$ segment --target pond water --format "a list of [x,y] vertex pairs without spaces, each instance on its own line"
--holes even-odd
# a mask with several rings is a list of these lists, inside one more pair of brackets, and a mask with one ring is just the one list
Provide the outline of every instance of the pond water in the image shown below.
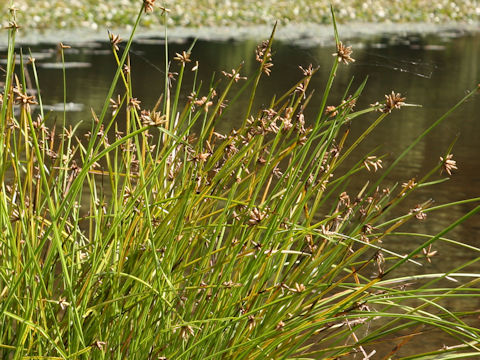
[[[388,154],[384,161],[384,168],[424,130],[480,82],[480,35],[458,37],[453,33],[441,37],[412,35],[407,37],[381,36],[348,42],[353,46],[356,62],[339,69],[329,104],[336,105],[353,76],[353,89],[368,76],[368,83],[357,105],[359,109],[380,100],[393,90],[407,97],[407,102],[423,105],[420,107],[408,107],[394,113],[358,148],[356,162],[369,151],[378,147],[377,155]],[[415,147],[408,157],[399,163],[396,171],[389,176],[385,184],[402,183],[413,177],[420,178],[439,162],[439,156],[444,156],[450,144],[458,137],[452,152],[459,168],[449,181],[433,187],[423,189],[418,197],[404,205],[406,210],[431,198],[438,204],[480,196],[480,97],[474,97],[451,116]],[[94,42],[67,50],[67,101],[71,102],[67,118],[72,123],[83,121],[82,129],[90,129],[90,108],[100,111],[115,69],[115,65],[108,45]],[[281,94],[301,78],[300,66],[317,65],[321,68],[309,87],[317,90],[310,106],[312,118],[332,65],[334,46],[316,47],[274,42],[274,65],[271,77],[263,79],[258,94],[257,107],[268,103],[274,94]],[[144,108],[153,107],[164,87],[164,44],[162,39],[145,39],[133,44],[131,61],[134,86],[134,96],[141,100]],[[249,76],[258,64],[254,60],[254,50],[258,41],[241,41],[207,42],[197,41],[192,52],[192,59],[200,61],[200,78],[208,85],[213,72],[229,71],[245,60],[242,72]],[[62,74],[55,45],[35,45],[30,48],[37,62],[43,100],[51,111],[50,122],[63,117],[56,111],[63,100]],[[427,220],[415,222],[408,230],[434,234],[473,208],[472,203],[453,207],[428,215]],[[417,271],[440,272],[478,256],[474,252],[443,245],[437,248],[439,254],[428,267]],[[448,237],[480,247],[480,216],[477,215],[451,232]],[[354,138],[373,121],[375,114],[353,123],[350,139]],[[235,111],[230,111],[225,122],[219,125],[219,130],[227,131],[236,126]],[[188,49],[192,41],[180,42],[169,44],[170,55]],[[478,309],[478,300],[471,300],[458,306]],[[390,247],[401,253],[404,241],[400,239]],[[361,186],[370,174],[365,174],[353,188]],[[479,264],[475,264],[467,271],[480,272]],[[238,111],[244,105],[236,103]],[[187,76],[186,83],[192,80]]]

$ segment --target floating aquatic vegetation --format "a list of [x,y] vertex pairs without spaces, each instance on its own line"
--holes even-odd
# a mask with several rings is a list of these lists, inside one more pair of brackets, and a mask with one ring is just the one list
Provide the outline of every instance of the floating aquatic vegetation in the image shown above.
[[[421,21],[437,23],[443,23],[448,21],[477,22],[480,15],[480,6],[477,0],[441,0],[434,2],[416,0],[400,1],[366,0],[361,2],[355,1],[302,0],[272,1],[247,0],[243,1],[215,1],[214,6],[208,1],[169,0],[160,2],[151,0],[145,0],[145,11],[150,12],[142,21],[143,26],[153,27],[163,24],[160,4],[169,10],[168,24],[179,26],[225,26],[263,24],[272,24],[277,20],[283,23],[325,23],[330,21],[329,7],[331,2],[338,7],[337,16],[340,22],[355,21],[380,22],[378,21],[416,22]],[[16,0],[15,4],[19,23],[24,27],[40,29],[51,28],[88,28],[96,30],[103,27],[119,27],[132,26],[136,15],[136,10],[131,0],[111,0],[107,2],[69,1],[67,6],[64,0]],[[8,26],[7,10],[10,2],[4,1],[0,8],[3,19],[4,26]],[[160,11],[152,12],[155,8]]]

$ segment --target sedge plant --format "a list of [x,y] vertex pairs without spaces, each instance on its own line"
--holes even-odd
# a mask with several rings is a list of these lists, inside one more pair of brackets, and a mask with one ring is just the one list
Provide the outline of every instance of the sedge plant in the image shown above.
[[[354,89],[348,88],[338,105],[327,105],[335,74],[353,60],[351,48],[343,45],[339,38],[333,13],[336,48],[332,69],[320,101],[314,100],[308,85],[318,69],[302,67],[303,77],[287,91],[259,110],[255,104],[256,90],[272,69],[272,37],[258,46],[255,55],[259,65],[256,74],[245,80],[240,66],[207,87],[197,80],[189,90],[183,84],[184,71],[193,69],[196,78],[199,65],[191,61],[191,49],[176,55],[166,71],[165,91],[153,109],[144,109],[133,92],[128,54],[136,28],[120,52],[118,35],[109,34],[117,69],[102,110],[92,114],[91,130],[85,139],[74,126],[48,126],[34,60],[16,65],[15,36],[17,28],[14,11],[9,28],[8,57],[0,118],[0,354],[3,359],[282,359],[402,358],[399,351],[436,329],[453,342],[446,347],[408,353],[407,359],[445,359],[479,356],[480,330],[469,320],[479,313],[448,308],[443,302],[453,298],[479,299],[478,274],[462,271],[479,260],[479,249],[470,245],[473,260],[446,273],[414,273],[435,254],[432,246],[441,241],[467,246],[446,238],[447,232],[480,211],[479,198],[462,201],[473,209],[436,235],[401,232],[401,225],[456,204],[421,204],[403,215],[392,211],[407,198],[415,197],[417,189],[444,181],[436,176],[442,167],[448,174],[456,166],[449,152],[420,179],[388,188],[381,184],[399,160],[447,116],[448,112],[424,132],[389,167],[382,170],[382,159],[369,153],[351,167],[343,166],[365,137],[394,110],[407,105],[403,96],[392,91],[384,100],[359,111],[354,106],[367,82]],[[239,116],[239,127],[227,133],[216,132],[216,125],[242,93],[247,94],[247,105]],[[348,140],[350,123],[373,113],[377,118],[359,138]],[[349,195],[348,186],[359,172],[382,171],[382,175]],[[391,240],[397,236],[418,239],[408,254],[396,252]],[[25,77],[27,67],[33,72],[38,96],[31,95]],[[137,25],[144,12],[164,11],[146,0],[138,14]],[[306,107],[318,107],[316,119],[306,119]],[[473,90],[452,107],[452,111],[476,94]],[[171,82],[174,66],[177,73],[176,83]],[[407,265],[412,273],[397,272]],[[185,102],[180,100],[183,93],[190,94]]]

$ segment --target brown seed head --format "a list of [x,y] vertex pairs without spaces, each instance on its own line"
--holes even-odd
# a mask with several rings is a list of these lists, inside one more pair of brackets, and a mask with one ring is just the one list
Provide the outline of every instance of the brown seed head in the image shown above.
[[176,60],[182,63],[183,64],[188,63],[186,62],[191,62],[190,57],[190,53],[183,51],[182,54],[178,53],[176,53],[176,57],[175,55],[174,60]]
[[71,46],[63,44],[61,41],[59,44],[59,48],[62,49],[70,49],[71,47]]
[[109,37],[111,44],[115,51],[119,51],[119,47],[118,45],[122,40],[119,35],[115,35],[115,34],[109,32]]
[[121,104],[121,100],[120,95],[117,95],[117,99],[116,100],[112,98],[108,100],[110,101],[110,107],[113,109],[112,114],[112,116],[116,114],[117,113],[119,109]]
[[248,78],[246,77],[241,77],[239,72],[236,70],[234,69],[233,68],[231,73],[228,73],[224,71],[222,71],[222,74],[227,77],[232,79],[236,82],[238,82],[240,80],[245,80]]
[[333,118],[334,117],[338,114],[337,107],[335,106],[327,106],[325,109],[325,114],[328,115],[329,118]]
[[350,206],[350,198],[347,192],[342,192],[339,196],[339,203],[343,204],[347,206]]
[[314,69],[312,64],[308,64],[310,65],[306,68],[301,67],[303,66],[299,66],[299,68],[303,73],[303,75],[308,77],[313,75],[313,73],[319,68],[315,69]]
[[255,317],[253,315],[249,315],[251,316],[248,316],[248,329],[251,331],[255,326]]
[[269,49],[269,41],[263,41],[262,43],[257,46],[256,53],[256,60],[261,63],[262,63],[262,70],[268,77],[271,73],[271,67],[273,67],[273,63],[271,61],[272,58],[271,49]]
[[420,220],[425,220],[427,216],[427,214],[423,212],[423,208],[422,205],[417,205],[415,208],[410,210],[410,214],[414,214],[417,219]]
[[409,179],[408,182],[402,183],[402,188],[408,190],[413,189],[417,184],[415,180],[417,179],[413,178],[411,179]]
[[15,99],[15,103],[20,105],[26,107],[27,111],[29,109],[29,105],[37,104],[39,103],[35,100],[35,96],[32,95],[30,96],[25,93],[22,92],[20,88],[16,87],[12,90],[16,95]]
[[144,9],[145,13],[149,13],[153,12],[154,8],[154,4],[156,0],[143,0],[144,5]]
[[97,348],[99,350],[103,351],[105,349],[106,343],[105,341],[100,341],[98,340],[94,342],[93,346]]
[[248,220],[248,224],[253,226],[259,224],[267,215],[265,211],[262,211],[257,208],[253,208],[250,212],[250,219]]
[[[382,160],[377,158],[376,156],[369,156],[364,160],[364,164],[365,168],[369,171],[374,170],[375,172],[379,169],[377,168],[382,168]],[[371,166],[372,168],[372,169],[370,168]]]
[[270,69],[273,67],[273,63],[271,62],[265,62],[262,69],[264,73],[268,76],[270,75],[272,70]]
[[268,43],[270,43],[266,40],[257,46],[256,51],[256,59],[258,62],[262,62],[263,60],[263,58],[268,47]]
[[376,263],[378,271],[378,275],[381,276],[384,274],[384,269],[385,259],[382,252],[381,251],[377,251],[379,252],[375,253],[374,258],[373,258]]
[[141,101],[136,98],[130,98],[129,100],[128,107],[131,108],[135,108],[139,110],[140,109],[140,105]]
[[160,112],[151,111],[147,110],[142,110],[141,113],[141,118],[143,125],[148,126],[158,126],[165,123],[166,121],[166,116],[161,114]]
[[396,93],[392,90],[391,94],[385,95],[386,101],[385,105],[381,111],[385,113],[390,113],[394,108],[398,109],[403,105],[405,105],[404,100],[406,99],[405,97],[401,97],[401,93]]
[[15,20],[10,20],[12,21],[9,21],[8,25],[3,28],[7,29],[11,29],[17,31],[20,27]]
[[452,170],[457,169],[458,169],[456,165],[456,161],[451,158],[453,158],[453,154],[448,154],[445,159],[442,157],[440,157],[440,161],[442,162],[442,170],[445,170],[451,177],[452,173]]
[[300,293],[304,291],[305,291],[306,288],[305,288],[304,284],[301,284],[295,283],[295,291],[299,293]]
[[362,233],[365,234],[371,234],[374,229],[375,229],[371,224],[367,223],[368,224],[363,225],[362,229]]
[[188,340],[189,337],[194,335],[195,333],[192,327],[188,325],[186,325],[181,327],[180,334],[183,340]]
[[58,303],[62,310],[64,310],[71,304],[65,300],[67,299],[63,297],[62,297],[58,300]]
[[432,251],[432,246],[431,244],[427,247],[429,248],[423,248],[422,251],[427,261],[430,263],[432,262],[431,259],[434,256],[439,252],[435,250]]
[[331,55],[336,56],[337,56],[340,62],[342,62],[347,65],[351,63],[356,61],[350,56],[353,52],[351,46],[344,46],[342,42],[338,42],[337,45],[337,52]]

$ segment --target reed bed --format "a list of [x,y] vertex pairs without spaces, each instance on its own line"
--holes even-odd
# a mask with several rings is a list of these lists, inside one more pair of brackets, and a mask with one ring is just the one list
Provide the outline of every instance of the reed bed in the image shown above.
[[[349,86],[339,104],[329,104],[329,93],[337,72],[354,60],[352,50],[340,41],[333,16],[336,42],[331,72],[319,101],[313,100],[309,82],[318,69],[301,67],[299,81],[260,110],[255,105],[255,91],[274,68],[272,46],[274,33],[257,47],[258,72],[246,79],[240,66],[206,83],[196,82],[188,90],[181,84],[186,71],[199,72],[190,49],[176,55],[166,71],[165,90],[153,109],[144,109],[132,89],[128,52],[143,12],[163,11],[151,1],[144,1],[124,50],[119,50],[120,37],[110,34],[113,55],[118,66],[101,113],[92,112],[92,127],[86,138],[65,123],[47,126],[34,59],[16,66],[15,37],[18,25],[13,11],[9,29],[9,49],[0,119],[0,208],[0,354],[3,359],[322,359],[364,358],[445,359],[479,356],[480,331],[472,320],[479,315],[477,310],[448,308],[446,301],[457,299],[479,300],[478,274],[466,271],[479,260],[479,249],[470,245],[472,260],[444,273],[415,272],[426,262],[437,261],[435,243],[445,240],[460,247],[465,244],[446,238],[447,232],[480,211],[479,198],[462,201],[473,209],[437,234],[399,233],[405,223],[422,220],[431,211],[448,211],[449,204],[433,206],[428,201],[399,216],[395,210],[407,198],[415,198],[418,189],[440,183],[457,167],[449,148],[422,178],[389,188],[381,184],[399,160],[449,114],[475,95],[475,88],[456,103],[451,110],[432,124],[388,167],[372,152],[348,169],[344,163],[367,135],[401,106],[410,106],[402,95],[393,92],[363,110],[354,107],[367,81],[356,88]],[[215,128],[241,94],[250,99],[243,112],[237,114],[239,127],[225,134]],[[445,334],[450,341],[443,347],[419,350],[411,344],[424,342],[434,328]],[[350,124],[368,115],[376,114],[376,118],[362,135],[347,142]],[[408,253],[398,253],[391,240],[401,237],[416,240]],[[371,172],[372,179],[354,193],[347,192],[359,173]],[[37,90],[36,97],[27,86],[25,71],[31,71]],[[318,108],[315,119],[305,119],[306,107]],[[190,93],[184,104],[179,97]],[[409,264],[407,274],[398,271]]]

